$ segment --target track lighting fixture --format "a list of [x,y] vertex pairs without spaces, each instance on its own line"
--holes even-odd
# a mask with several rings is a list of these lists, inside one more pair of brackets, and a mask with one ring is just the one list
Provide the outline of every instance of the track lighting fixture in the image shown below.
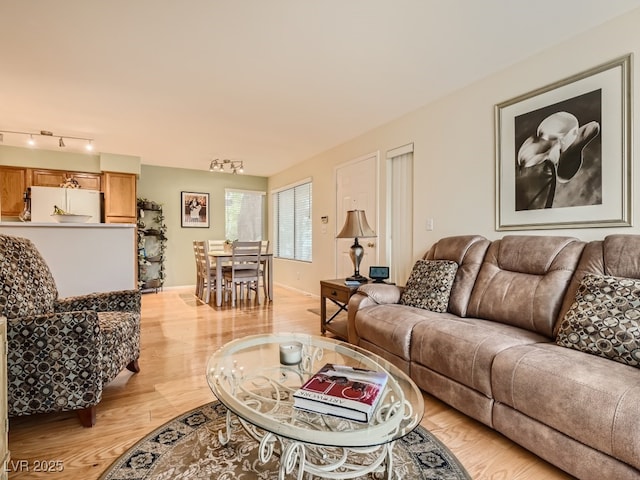
[[215,159],[210,161],[209,171],[212,172],[216,171],[223,172],[227,171],[233,174],[244,173],[243,165],[243,161],[232,160],[228,159],[221,160]]
[[[24,135],[28,136],[27,144],[30,146],[35,146],[36,144],[35,136],[53,137],[54,136],[53,132],[42,130],[36,133],[28,132],[14,131],[4,130],[0,130],[0,142],[4,142],[4,134],[17,135]],[[86,142],[85,149],[88,151],[93,151],[93,139],[71,136],[65,136],[56,135],[59,138],[58,145],[61,148],[67,147],[65,140],[78,140]]]

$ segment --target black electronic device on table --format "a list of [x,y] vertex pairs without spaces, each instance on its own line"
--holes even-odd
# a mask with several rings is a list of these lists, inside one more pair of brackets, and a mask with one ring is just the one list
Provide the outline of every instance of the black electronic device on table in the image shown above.
[[369,277],[376,283],[384,283],[384,279],[385,280],[389,278],[389,267],[383,266],[370,266],[369,271]]

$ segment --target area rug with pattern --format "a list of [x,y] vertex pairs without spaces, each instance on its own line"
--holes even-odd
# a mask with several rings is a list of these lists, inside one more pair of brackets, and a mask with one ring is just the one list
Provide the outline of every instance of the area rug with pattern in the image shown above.
[[[218,402],[212,402],[181,415],[163,425],[144,437],[113,463],[102,475],[99,480],[151,480],[216,479],[224,480],[239,479],[278,479],[278,459],[263,463],[258,457],[257,443],[241,428],[234,428],[231,442],[223,447],[218,438],[218,431],[225,427],[226,408]],[[470,480],[470,476],[451,452],[437,439],[423,427],[418,428],[397,442],[393,449],[393,478],[412,480]],[[382,474],[377,473],[357,478],[382,478]],[[362,465],[371,464],[366,454],[362,454]]]

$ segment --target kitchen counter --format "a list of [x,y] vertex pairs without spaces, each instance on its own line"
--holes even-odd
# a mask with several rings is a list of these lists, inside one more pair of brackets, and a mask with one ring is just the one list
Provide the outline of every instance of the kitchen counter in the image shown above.
[[35,244],[49,266],[56,282],[60,297],[64,297],[104,291],[133,289],[137,288],[137,238],[135,224],[70,223],[0,222],[0,234],[10,235],[28,238]]

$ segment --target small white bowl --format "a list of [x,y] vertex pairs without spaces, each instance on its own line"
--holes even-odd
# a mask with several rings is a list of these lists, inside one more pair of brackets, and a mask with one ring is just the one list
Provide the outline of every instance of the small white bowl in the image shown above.
[[56,222],[61,223],[86,223],[91,217],[90,215],[72,214],[52,214],[52,216]]

